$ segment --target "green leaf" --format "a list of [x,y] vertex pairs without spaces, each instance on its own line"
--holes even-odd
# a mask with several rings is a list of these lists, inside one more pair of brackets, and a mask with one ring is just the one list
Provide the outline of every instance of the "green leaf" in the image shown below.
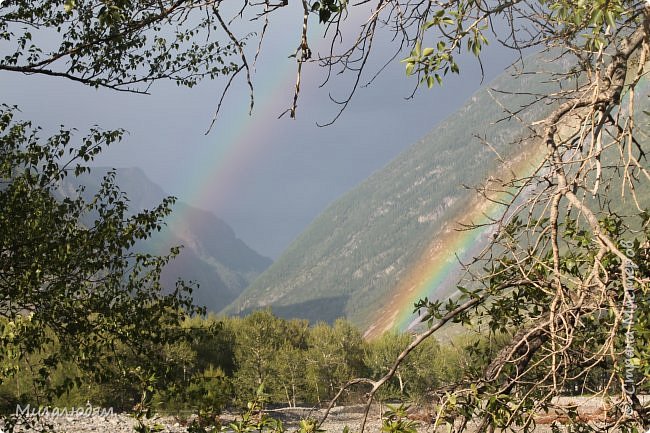
[[605,12],[605,18],[608,25],[613,29],[616,27],[615,19],[614,16],[611,11],[610,12],[609,10]]
[[602,9],[598,9],[595,14],[592,15],[592,19],[590,20],[590,24],[593,25],[600,25],[601,21],[602,23],[603,15],[603,11]]
[[76,0],[65,0],[64,5],[64,10],[66,13],[70,13],[74,8],[76,4]]
[[415,65],[414,63],[409,62],[406,66],[406,75],[412,75],[414,71]]
[[331,11],[326,8],[320,8],[319,11],[319,19],[321,23],[329,22],[328,21],[331,16]]

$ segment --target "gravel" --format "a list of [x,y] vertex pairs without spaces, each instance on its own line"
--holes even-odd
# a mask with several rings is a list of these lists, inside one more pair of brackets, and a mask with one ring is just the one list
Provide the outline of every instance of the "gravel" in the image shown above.
[[[52,432],[65,433],[132,433],[135,420],[131,416],[124,414],[110,414],[103,416],[98,415],[86,416],[76,415],[72,416],[46,417],[45,421],[52,426]],[[363,416],[364,406],[360,405],[333,407],[326,421],[321,428],[330,433],[341,433],[347,426],[351,432],[359,431]],[[289,408],[269,411],[271,416],[282,420],[286,430],[291,431],[295,430],[300,419],[307,418],[320,419],[325,411],[308,408]],[[582,397],[567,398],[556,400],[556,404],[580,406],[579,411],[586,413],[597,413],[603,406],[601,399],[589,399]],[[156,423],[163,425],[163,433],[187,433],[187,420],[166,416],[168,417],[158,417],[148,421],[149,425]],[[365,433],[381,433],[381,425],[380,416],[382,408],[377,405],[372,407],[366,425]],[[448,431],[444,426],[434,430],[433,425],[420,421],[417,429],[419,433],[435,433]],[[550,421],[543,425],[538,424],[535,433],[551,433]],[[237,418],[232,414],[224,414],[221,419],[225,426]],[[37,429],[24,426],[19,432],[33,432]],[[568,430],[566,426],[560,426],[560,431],[564,432]],[[418,419],[427,419],[421,413]],[[475,425],[473,431],[477,431]]]

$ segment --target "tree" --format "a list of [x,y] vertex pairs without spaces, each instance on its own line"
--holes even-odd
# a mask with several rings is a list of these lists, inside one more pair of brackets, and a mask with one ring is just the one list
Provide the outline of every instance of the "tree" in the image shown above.
[[[12,44],[5,44],[0,70],[5,71],[59,77],[91,86],[138,93],[147,93],[152,83],[162,79],[169,79],[190,87],[205,77],[214,77],[236,71],[236,65],[226,63],[226,58],[241,49],[242,42],[233,40],[222,46],[210,37],[210,33],[221,27],[217,1],[199,5],[192,1],[162,1],[158,2],[125,0],[109,1],[66,0],[62,2],[47,0],[36,1],[9,0],[3,3],[0,13],[0,38]],[[55,37],[42,44],[43,29],[54,32]]]
[[183,321],[182,326],[187,338],[182,340],[166,344],[164,348],[164,358],[166,362],[177,367],[168,373],[169,380],[164,387],[157,387],[153,403],[156,407],[166,411],[194,410],[202,417],[212,418],[219,415],[224,407],[232,402],[233,395],[232,378],[234,367],[234,336],[232,330],[221,320],[211,314],[206,317],[201,315],[195,315]]
[[[27,369],[33,373],[30,393],[37,405],[46,404],[84,381],[138,383],[142,380],[155,381],[163,379],[165,368],[171,367],[162,357],[164,344],[174,343],[185,337],[180,325],[185,316],[201,311],[191,304],[191,287],[179,281],[175,288],[163,288],[160,282],[160,274],[164,266],[178,251],[159,257],[132,251],[136,242],[147,238],[152,231],[160,229],[164,217],[169,214],[173,199],[168,198],[155,209],[130,215],[127,206],[128,200],[114,183],[114,173],[107,174],[99,190],[88,200],[83,198],[81,186],[71,195],[62,195],[72,178],[89,170],[84,164],[98,154],[102,148],[120,139],[122,132],[93,129],[85,138],[77,139],[71,131],[63,129],[47,139],[41,139],[39,130],[27,122],[16,119],[17,109],[4,106],[0,112],[0,306],[0,385]],[[52,373],[64,366],[68,372],[61,383],[51,381]],[[130,406],[137,402],[136,396],[131,396]]]
[[322,323],[315,324],[309,335],[309,348],[306,354],[307,379],[310,386],[313,390],[319,401],[332,399],[340,388],[349,380],[364,373],[364,343],[359,331],[348,322],[343,319],[337,319],[332,326]]
[[275,360],[276,364],[278,381],[284,392],[286,403],[288,407],[296,407],[298,401],[305,401],[307,396],[305,391],[307,387],[305,369],[305,351],[286,342],[278,351]]
[[308,345],[310,330],[308,321],[299,319],[293,319],[285,322],[284,328],[285,340],[276,357],[276,365],[278,378],[286,397],[286,401],[289,407],[296,407],[297,402],[308,401],[310,396],[307,393],[306,370],[306,361],[305,357]]
[[[411,340],[408,334],[399,334],[392,332],[388,332],[370,343],[366,357],[365,362],[371,372],[371,378],[377,379],[385,375],[392,365],[395,358],[407,347]],[[382,400],[387,400],[405,395],[405,385],[403,377],[403,371],[409,368],[408,362],[404,362],[398,368],[393,379],[381,389],[377,397]]]
[[235,348],[235,360],[236,364],[235,385],[238,391],[236,397],[244,404],[254,400],[260,389],[275,401],[282,401],[285,396],[281,385],[278,381],[276,356],[285,344],[284,321],[267,310],[261,310],[252,313],[244,318],[236,321],[235,328],[236,343]]
[[[187,332],[179,326],[186,316],[202,311],[191,305],[191,288],[180,281],[175,288],[162,288],[160,281],[161,268],[179,252],[176,248],[163,258],[134,252],[136,242],[147,238],[152,231],[159,229],[174,200],[169,198],[154,210],[129,215],[127,199],[114,182],[114,173],[109,174],[91,200],[83,200],[80,189],[72,196],[61,195],[61,187],[76,188],[75,178],[88,170],[84,165],[104,148],[122,137],[122,131],[104,131],[94,128],[86,138],[75,139],[72,131],[64,129],[44,140],[30,122],[13,120],[18,109],[3,106],[0,115],[0,204],[0,282],[2,341],[0,383],[28,368],[36,373],[31,394],[36,394],[36,405],[45,404],[83,381],[122,383],[137,396],[122,388],[118,396],[132,406],[142,389],[161,381],[174,362],[165,358],[165,346],[183,345]],[[237,72],[235,65],[226,61],[243,44],[233,40],[222,46],[216,41],[198,40],[217,28],[216,16],[205,16],[189,2],[177,2],[164,5],[160,2],[12,1],[0,3],[0,39],[4,40],[0,62],[2,71],[58,77],[95,87],[146,94],[154,81],[168,78],[190,88],[202,78]],[[49,378],[64,364],[69,371],[63,382],[55,385]]]

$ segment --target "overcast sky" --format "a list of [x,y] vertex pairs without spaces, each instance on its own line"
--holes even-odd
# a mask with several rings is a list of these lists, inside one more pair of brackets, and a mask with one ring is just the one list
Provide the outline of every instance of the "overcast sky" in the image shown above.
[[[152,95],[144,96],[93,89],[59,79],[0,73],[4,102],[20,105],[24,117],[47,127],[63,124],[83,130],[94,124],[107,128],[123,127],[130,132],[125,140],[105,151],[97,164],[118,167],[139,167],[167,192],[192,205],[212,211],[232,226],[239,237],[260,253],[275,259],[304,228],[331,202],[387,163],[399,153],[424,135],[440,121],[455,111],[480,85],[479,69],[475,62],[466,62],[462,77],[448,79],[442,88],[423,89],[411,100],[405,100],[413,88],[414,80],[405,76],[404,65],[396,61],[369,87],[361,88],[342,117],[333,126],[318,128],[315,123],[329,121],[339,108],[328,99],[328,92],[342,97],[349,87],[349,79],[337,79],[324,89],[318,89],[322,74],[313,67],[306,69],[297,120],[276,117],[290,104],[295,78],[295,62],[287,58],[299,37],[283,29],[270,32],[254,78],[256,89],[256,107],[252,116],[248,116],[248,95],[243,82],[238,83],[227,96],[224,111],[210,134],[205,135],[225,80],[207,81],[192,89],[180,88],[172,83],[162,83],[152,87]],[[513,54],[491,46],[483,57],[487,83],[512,62]],[[378,45],[376,61],[384,60],[388,50]]]

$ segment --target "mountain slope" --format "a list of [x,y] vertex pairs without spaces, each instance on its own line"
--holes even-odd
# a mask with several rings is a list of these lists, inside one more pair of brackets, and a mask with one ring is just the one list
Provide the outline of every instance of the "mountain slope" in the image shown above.
[[[199,288],[193,294],[195,303],[206,306],[209,311],[219,311],[234,300],[254,279],[273,262],[254,251],[235,235],[234,231],[222,220],[211,213],[188,205],[178,201],[161,231],[153,234],[152,238],[138,245],[138,250],[161,255],[167,254],[172,246],[183,245],[179,255],[165,268],[162,278],[165,287],[173,287],[177,279],[191,280],[199,284]],[[129,210],[134,212],[155,207],[167,196],[161,188],[146,177],[143,171],[137,168],[123,168],[116,170],[116,183],[129,199]],[[101,167],[94,167],[91,173],[73,181],[83,183],[86,189],[85,194],[91,194],[97,191],[108,169]],[[65,184],[63,194],[72,194],[75,190],[75,185]]]
[[[410,266],[426,253],[432,239],[450,222],[460,217],[465,205],[474,196],[462,185],[477,185],[494,172],[498,164],[494,149],[505,159],[525,158],[525,144],[516,140],[524,137],[525,130],[517,119],[495,123],[504,117],[503,109],[496,102],[518,109],[530,103],[532,96],[515,95],[508,93],[533,89],[548,92],[553,84],[543,82],[539,75],[522,75],[515,81],[510,73],[505,73],[489,85],[491,91],[487,88],[479,91],[458,111],[388,165],[331,205],[293,242],[285,253],[244,292],[225,312],[239,313],[270,305],[277,313],[288,316],[329,321],[344,315],[360,326],[368,325],[373,317],[390,301],[391,291],[408,273]],[[525,121],[538,117],[550,108],[539,103],[517,114]],[[542,56],[526,61],[529,70],[554,69],[563,66],[556,63],[549,66]],[[450,287],[440,287],[436,296],[443,297],[449,294]]]

